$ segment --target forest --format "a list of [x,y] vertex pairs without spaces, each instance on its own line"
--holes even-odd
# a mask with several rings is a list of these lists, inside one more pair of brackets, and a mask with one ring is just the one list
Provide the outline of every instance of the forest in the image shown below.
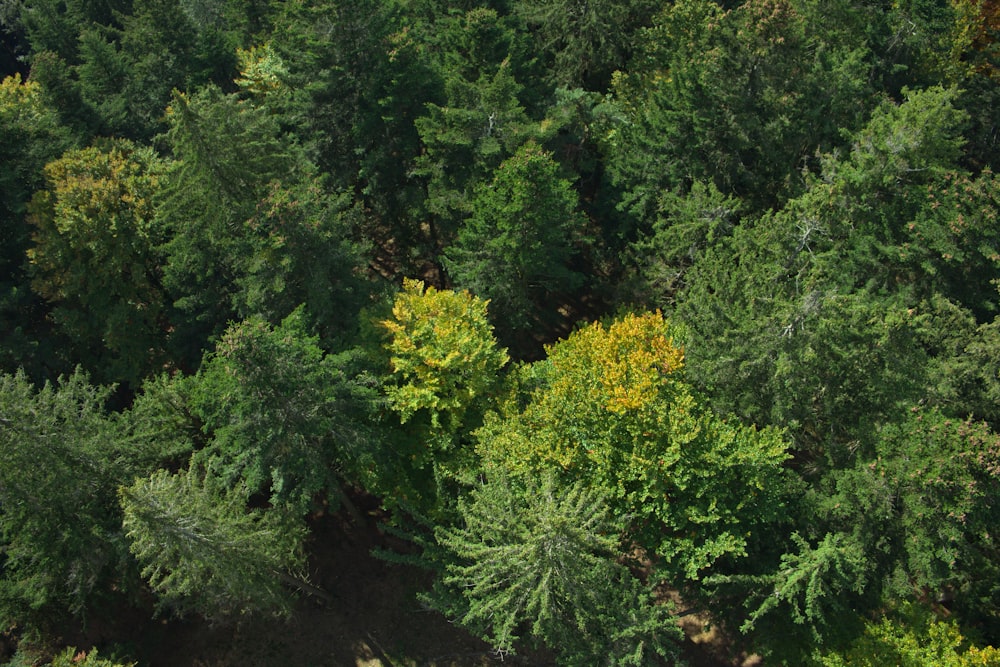
[[[427,574],[408,603],[491,648],[485,662],[581,667],[682,665],[680,617],[695,611],[764,665],[954,667],[1000,664],[1000,179],[1000,1],[971,0],[0,0],[0,664],[108,667],[149,664],[140,647],[105,635],[95,646],[68,644],[110,619],[234,628],[256,621],[293,628],[303,605],[364,605],[328,594],[318,552],[329,538],[323,516],[356,525],[372,520],[387,538],[373,557]],[[285,655],[258,664],[303,664]]]

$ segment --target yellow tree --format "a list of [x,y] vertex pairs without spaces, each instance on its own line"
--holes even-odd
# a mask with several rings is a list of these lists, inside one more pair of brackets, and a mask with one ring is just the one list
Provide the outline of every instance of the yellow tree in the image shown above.
[[508,470],[536,475],[553,468],[602,492],[617,515],[629,518],[631,535],[659,558],[670,575],[695,580],[722,555],[744,555],[752,527],[773,519],[778,511],[781,465],[787,456],[781,433],[772,429],[760,430],[720,418],[705,406],[683,379],[684,353],[673,341],[670,325],[657,313],[628,315],[608,325],[595,322],[549,348],[547,359],[530,366],[523,375],[530,386],[526,407],[509,409],[504,417],[492,415],[478,432],[478,451],[485,460]]
[[391,495],[407,499],[440,497],[440,489],[430,490],[426,484],[460,476],[475,467],[473,448],[463,446],[470,431],[481,423],[481,416],[494,395],[501,370],[509,359],[506,350],[498,347],[487,317],[487,302],[464,291],[438,290],[417,280],[406,280],[394,303],[392,317],[381,322],[389,337],[385,345],[390,358],[391,378],[386,384],[389,405],[408,428],[399,434],[403,441],[393,445],[405,453],[397,452],[393,464],[403,479],[388,483],[393,487]]

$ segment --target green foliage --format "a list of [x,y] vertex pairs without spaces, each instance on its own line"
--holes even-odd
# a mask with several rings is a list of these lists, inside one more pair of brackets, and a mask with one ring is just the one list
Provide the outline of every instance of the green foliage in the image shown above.
[[869,533],[869,551],[883,551],[881,566],[895,583],[886,593],[906,599],[913,587],[938,594],[947,591],[956,597],[955,608],[976,621],[996,624],[1000,616],[997,600],[998,563],[995,554],[997,546],[993,528],[1000,519],[1000,512],[995,501],[1000,490],[1000,438],[982,423],[949,418],[936,411],[914,410],[907,421],[885,427],[880,435],[875,458],[837,476],[837,492],[823,501],[822,510],[844,530]]
[[795,550],[782,555],[778,571],[768,576],[724,576],[713,578],[708,585],[737,583],[749,586],[753,591],[743,602],[748,606],[756,606],[747,616],[741,628],[744,633],[756,632],[757,645],[778,658],[796,662],[812,645],[840,641],[858,631],[860,602],[872,577],[872,566],[865,553],[864,546],[849,535],[827,533],[815,546],[795,532],[790,538]]
[[[163,282],[178,312],[174,340],[187,364],[195,364],[210,337],[219,335],[229,321],[250,314],[237,312],[240,279],[249,280],[258,288],[264,287],[245,274],[254,272],[254,251],[281,243],[282,233],[272,233],[271,225],[280,221],[268,216],[268,209],[258,211],[258,204],[270,195],[282,197],[272,184],[278,181],[297,182],[301,164],[280,136],[279,124],[267,111],[233,95],[226,95],[212,86],[192,95],[177,93],[167,112],[170,129],[166,137],[175,158],[157,208],[158,222],[164,226],[169,238],[163,249],[167,256]],[[261,219],[256,227],[249,222],[257,214]]]
[[548,359],[537,363],[538,376],[522,410],[515,407],[504,417],[493,416],[477,434],[478,448],[485,461],[498,461],[502,467],[535,475],[554,467],[605,495],[616,516],[629,518],[630,532],[640,544],[661,559],[661,565],[674,584],[697,579],[720,558],[728,554],[737,557],[744,554],[748,536],[757,527],[775,519],[780,510],[785,444],[779,431],[767,429],[761,431],[721,419],[705,407],[682,378],[683,352],[673,344],[670,329],[659,314],[629,315],[607,326],[597,323],[584,328],[548,349]]
[[137,386],[140,379],[164,362],[167,326],[161,277],[161,257],[157,249],[163,239],[163,232],[154,219],[154,200],[160,189],[165,164],[150,150],[120,139],[106,145],[70,151],[46,167],[47,188],[38,192],[32,200],[30,220],[34,227],[33,247],[28,250],[35,290],[53,304],[53,319],[76,345],[73,357],[84,362],[94,375],[107,381],[127,381]]
[[944,667],[994,667],[1000,664],[1000,651],[990,645],[982,648],[970,644],[962,635],[956,623],[937,619],[926,608],[911,604],[906,604],[876,622],[866,623],[864,634],[844,650],[814,654],[810,663],[818,667],[879,667],[892,664],[901,667],[923,667],[929,665]]
[[37,377],[52,351],[39,348],[40,339],[46,338],[45,311],[30,290],[30,280],[26,270],[25,251],[29,246],[30,228],[26,220],[27,207],[33,192],[43,187],[45,179],[42,167],[71,146],[70,134],[60,123],[58,115],[44,103],[42,87],[36,82],[23,80],[16,74],[0,81],[0,162],[5,166],[0,172],[0,316],[5,324],[0,332],[0,367],[9,372],[21,367]]
[[739,221],[741,204],[739,200],[722,194],[713,183],[695,182],[688,192],[665,192],[661,195],[656,217],[648,234],[641,234],[628,249],[628,260],[635,267],[637,282],[634,288],[643,302],[663,306],[673,302],[678,291],[684,288],[686,270],[701,258],[705,250],[718,244],[731,233]]
[[923,596],[952,598],[951,607],[970,623],[993,631],[998,618],[996,540],[992,530],[998,520],[995,498],[1000,491],[1000,439],[983,424],[949,418],[934,410],[914,410],[906,420],[882,427],[872,457],[860,457],[851,468],[834,472],[806,494],[801,505],[806,512],[802,523],[809,532],[809,539],[796,533],[773,573],[761,576],[717,577],[711,584],[736,584],[749,611],[743,631],[753,631],[764,646],[795,661],[818,645],[834,647],[858,635],[861,617],[884,604],[912,599],[916,590]]
[[[759,424],[786,424],[809,457],[842,462],[847,444],[871,446],[871,428],[896,414],[901,405],[918,399],[930,382],[925,352],[920,342],[922,302],[936,292],[956,300],[970,298],[965,307],[989,309],[989,301],[982,302],[996,273],[992,214],[972,211],[978,205],[990,206],[993,175],[983,174],[978,185],[953,172],[962,115],[951,105],[955,93],[938,88],[914,93],[902,105],[884,105],[855,139],[850,157],[825,157],[823,176],[781,210],[741,224],[731,237],[709,249],[686,275],[688,283],[677,313],[691,329],[689,367],[693,380],[711,391],[718,406]],[[958,253],[981,273],[973,278],[951,261]],[[942,211],[938,200],[943,198],[953,204]]]
[[800,189],[799,169],[803,159],[819,148],[826,150],[841,143],[840,128],[854,128],[869,96],[863,48],[848,46],[836,50],[813,48],[803,16],[788,1],[753,0],[728,11],[708,0],[687,0],[666,5],[643,35],[642,42],[626,71],[613,80],[614,104],[619,114],[603,138],[608,169],[623,191],[623,205],[641,220],[652,220],[661,191],[681,190],[694,181],[713,181],[723,194],[740,194],[754,211],[767,209]]
[[460,220],[473,210],[473,198],[477,185],[486,182],[492,172],[535,132],[518,97],[522,87],[514,78],[509,62],[505,61],[494,69],[479,73],[475,81],[456,76],[446,80],[446,103],[442,105],[428,103],[426,114],[414,121],[425,149],[416,162],[413,174],[426,178],[427,193],[424,205],[438,231],[437,236],[446,242],[454,236]]
[[120,500],[124,515],[123,524],[131,549],[142,569],[142,575],[158,595],[160,607],[178,614],[194,612],[216,621],[247,614],[288,614],[293,598],[288,583],[294,581],[292,574],[304,565],[301,547],[305,528],[293,518],[277,510],[246,510],[246,490],[238,486],[226,490],[214,479],[193,468],[172,475],[163,469],[120,490]]
[[488,300],[493,321],[504,334],[530,330],[539,312],[553,307],[553,295],[565,295],[583,284],[583,276],[569,267],[574,254],[573,240],[581,234],[585,222],[578,210],[577,197],[569,182],[559,177],[559,167],[549,154],[530,141],[497,168],[491,183],[477,187],[470,217],[461,224],[455,243],[445,250],[444,263],[457,284]]
[[649,591],[616,559],[618,529],[598,495],[581,483],[562,488],[551,473],[539,478],[512,477],[490,470],[490,480],[474,489],[468,501],[460,503],[461,525],[454,527],[438,527],[434,533],[444,558],[444,573],[430,602],[461,625],[485,637],[501,655],[514,651],[522,636],[556,651],[561,665],[655,665],[656,655],[673,658],[681,633],[666,606],[654,604]]
[[318,338],[309,334],[304,308],[298,308],[276,328],[255,317],[231,326],[219,341],[213,354],[207,355],[197,375],[190,380],[190,408],[212,440],[195,456],[214,477],[226,484],[243,486],[247,494],[263,493],[273,505],[299,516],[311,509],[315,494],[323,492],[339,495],[339,477],[354,472],[364,459],[367,437],[368,405],[375,397],[354,353],[326,354],[319,345]]
[[93,605],[95,598],[109,593],[113,581],[118,588],[130,587],[125,547],[120,536],[120,516],[114,507],[114,492],[119,484],[130,482],[135,474],[144,474],[128,445],[119,438],[115,421],[107,417],[103,407],[111,389],[91,386],[83,374],[78,373],[36,390],[23,375],[0,375],[0,552],[3,558],[0,573],[0,622],[6,627],[21,623],[35,628],[62,617],[68,611],[78,615]]
[[112,659],[107,659],[100,657],[97,649],[93,648],[89,651],[79,651],[74,647],[70,647],[55,656],[50,663],[50,667],[136,667],[137,663],[131,662],[125,663]]
[[647,0],[607,0],[591,2],[581,2],[561,0],[527,1],[514,2],[513,12],[523,20],[534,38],[537,53],[543,56],[547,82],[553,87],[578,88],[602,92],[607,89],[613,73],[623,68],[634,47],[634,42],[640,28],[645,26],[658,8],[658,3]]

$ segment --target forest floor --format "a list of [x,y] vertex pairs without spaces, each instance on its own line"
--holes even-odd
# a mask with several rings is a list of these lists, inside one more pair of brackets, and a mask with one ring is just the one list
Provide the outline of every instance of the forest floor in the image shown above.
[[[311,583],[331,594],[329,602],[303,596],[289,621],[250,620],[236,626],[214,627],[195,621],[162,620],[144,623],[136,619],[132,637],[116,636],[119,645],[137,658],[140,667],[481,667],[500,665],[547,667],[553,664],[551,656],[536,651],[500,658],[485,644],[448,622],[444,617],[421,606],[415,595],[430,584],[430,574],[418,568],[386,562],[372,555],[372,549],[400,547],[402,543],[382,531],[382,518],[374,508],[359,507],[366,515],[364,526],[353,523],[340,514],[321,515],[312,520]],[[684,647],[684,657],[690,667],[750,667],[758,661],[726,658],[727,642],[717,630],[704,632],[704,620],[692,615],[681,619],[688,638]],[[111,638],[91,635],[91,642],[99,645]]]

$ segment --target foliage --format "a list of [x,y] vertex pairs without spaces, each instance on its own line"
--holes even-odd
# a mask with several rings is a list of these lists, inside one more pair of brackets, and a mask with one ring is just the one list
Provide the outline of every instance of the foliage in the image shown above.
[[427,183],[426,210],[433,218],[438,237],[446,242],[454,236],[460,221],[472,211],[472,201],[477,186],[486,181],[491,173],[522,144],[536,131],[519,99],[521,85],[515,80],[510,63],[505,61],[494,69],[479,73],[475,81],[456,76],[446,80],[446,105],[428,103],[426,113],[415,121],[424,150],[415,163],[414,174],[425,178]]
[[[954,92],[940,88],[912,93],[904,103],[883,105],[856,137],[849,157],[826,156],[822,177],[812,181],[808,190],[781,209],[740,225],[731,236],[709,248],[685,277],[688,283],[677,312],[697,342],[688,355],[690,372],[696,383],[709,389],[717,406],[756,423],[788,425],[806,458],[840,464],[848,447],[871,446],[872,428],[897,414],[902,404],[917,400],[930,383],[924,347],[918,342],[922,326],[919,314],[935,292],[969,309],[990,309],[985,297],[996,274],[990,206],[993,176],[984,172],[978,185],[953,171],[963,115],[953,107]],[[955,252],[980,271],[976,277],[956,271]],[[940,197],[951,204],[942,210]]]
[[[191,95],[177,93],[166,113],[170,128],[166,136],[175,159],[165,180],[163,198],[157,203],[157,220],[168,236],[162,250],[166,255],[163,282],[177,312],[174,343],[185,362],[196,363],[208,338],[219,335],[231,319],[238,319],[235,302],[239,291],[236,281],[243,273],[241,264],[253,259],[252,231],[247,224],[257,211],[258,203],[268,195],[272,182],[285,179],[295,182],[297,162],[280,137],[280,129],[275,119],[264,110],[212,87]],[[269,225],[265,224],[261,230],[266,240]]]
[[397,296],[392,311],[393,319],[381,322],[392,337],[387,346],[391,354],[392,372],[400,381],[399,385],[388,388],[390,403],[404,424],[420,411],[426,411],[434,427],[454,431],[461,426],[465,413],[473,403],[486,397],[496,382],[498,372],[508,361],[507,351],[498,348],[487,319],[487,302],[468,293],[424,287],[423,281],[405,280],[402,291]]
[[866,106],[869,95],[863,48],[851,45],[838,49],[813,49],[802,15],[790,1],[753,0],[728,11],[710,0],[687,0],[666,5],[645,32],[629,67],[613,80],[614,103],[620,114],[603,139],[610,173],[623,190],[623,205],[641,220],[651,220],[660,192],[684,188],[694,181],[713,181],[722,193],[741,195],[754,210],[764,210],[798,191],[800,162],[818,149],[827,150],[840,143],[839,129],[856,127],[858,112]]
[[292,597],[288,582],[303,563],[301,546],[305,528],[293,518],[277,510],[246,510],[246,491],[238,486],[227,489],[195,467],[175,474],[161,470],[120,490],[120,501],[124,513],[123,526],[130,543],[130,549],[142,567],[142,575],[158,595],[160,607],[181,614],[192,611],[215,621],[252,613],[284,615],[290,611]]
[[568,181],[558,178],[558,166],[549,154],[530,141],[497,168],[491,183],[479,187],[473,200],[471,216],[461,224],[455,244],[445,249],[444,264],[457,284],[488,300],[493,321],[503,333],[531,330],[533,315],[543,310],[541,304],[551,307],[554,294],[565,294],[583,284],[583,276],[569,266],[574,255],[573,240],[582,232],[583,220],[577,209],[577,198]]
[[131,584],[126,554],[120,535],[120,515],[114,509],[115,488],[143,471],[116,433],[115,423],[103,411],[111,389],[92,386],[80,372],[37,390],[23,374],[0,376],[0,545],[3,557],[0,573],[0,620],[6,628],[19,623],[39,628],[45,621],[63,617],[68,611],[79,615],[92,606],[96,597],[108,594],[113,587],[128,588]]
[[164,364],[167,326],[161,272],[162,259],[157,249],[163,240],[163,231],[154,220],[154,201],[159,192],[165,165],[152,151],[124,140],[72,151],[46,166],[47,189],[37,192],[30,207],[34,246],[27,250],[33,274],[33,288],[53,304],[53,319],[76,345],[75,359],[86,360],[88,369],[102,379],[137,384],[149,371]]
[[786,653],[798,650],[808,653],[816,645],[835,647],[860,631],[861,616],[888,602],[911,600],[916,589],[923,597],[948,598],[953,609],[978,627],[995,627],[997,566],[994,527],[998,519],[996,503],[1000,465],[999,437],[981,423],[951,419],[935,410],[914,410],[906,420],[882,427],[873,456],[859,458],[851,468],[834,472],[808,492],[802,502],[810,539],[793,533],[790,547],[770,575],[717,577],[712,584],[736,584],[749,611],[743,630],[753,630],[768,649]]
[[629,517],[630,531],[639,543],[662,560],[661,565],[676,584],[697,578],[723,555],[743,556],[750,531],[775,518],[780,510],[781,464],[787,456],[780,432],[769,429],[760,431],[721,419],[709,410],[682,379],[683,352],[673,344],[670,327],[659,314],[628,315],[607,326],[595,322],[548,349],[548,359],[537,363],[538,378],[523,410],[514,409],[502,418],[494,415],[477,434],[478,449],[485,460],[533,475],[554,468],[604,494],[617,517]]
[[41,87],[36,81],[23,81],[18,73],[0,81],[0,162],[5,166],[0,173],[0,315],[5,323],[0,334],[0,365],[9,373],[23,366],[32,376],[38,376],[42,367],[49,363],[55,352],[40,346],[41,340],[46,338],[45,309],[31,291],[24,253],[30,244],[30,229],[25,216],[32,193],[46,183],[42,167],[71,146],[71,135],[60,123],[58,115],[46,105]]
[[674,657],[681,633],[667,607],[654,604],[648,591],[625,567],[614,560],[617,549],[616,527],[600,497],[581,483],[562,488],[553,473],[537,478],[510,477],[498,471],[490,471],[490,480],[474,489],[468,501],[460,504],[461,525],[436,528],[435,537],[445,555],[444,573],[431,603],[464,626],[483,636],[501,655],[514,651],[522,635],[557,651],[560,664],[573,665],[636,665],[655,664],[655,656]]
[[315,494],[323,492],[339,495],[339,477],[356,471],[365,456],[367,405],[375,396],[353,353],[327,354],[319,345],[318,338],[309,334],[304,308],[296,309],[277,328],[256,317],[231,326],[219,341],[213,354],[207,355],[197,375],[190,380],[190,407],[212,439],[195,457],[223,484],[242,486],[248,494],[263,494],[271,504],[295,515],[303,515],[311,508]]
[[521,17],[533,36],[537,51],[545,60],[546,78],[552,87],[581,88],[600,91],[606,89],[614,72],[622,69],[632,52],[636,36],[652,17],[658,4],[647,0],[607,0],[596,2],[553,0],[530,2],[522,0],[514,3],[514,13]]
[[79,651],[74,647],[70,647],[55,656],[50,664],[50,667],[135,667],[136,663],[132,662],[124,663],[111,659],[106,659],[99,656],[99,652],[95,647],[88,651]]
[[891,664],[901,667],[922,667],[926,665],[953,667],[994,666],[1000,664],[1000,651],[991,646],[981,647],[969,645],[954,621],[939,620],[926,609],[914,604],[906,604],[876,622],[866,623],[864,634],[845,650],[814,655],[812,663],[819,667],[874,667]]

